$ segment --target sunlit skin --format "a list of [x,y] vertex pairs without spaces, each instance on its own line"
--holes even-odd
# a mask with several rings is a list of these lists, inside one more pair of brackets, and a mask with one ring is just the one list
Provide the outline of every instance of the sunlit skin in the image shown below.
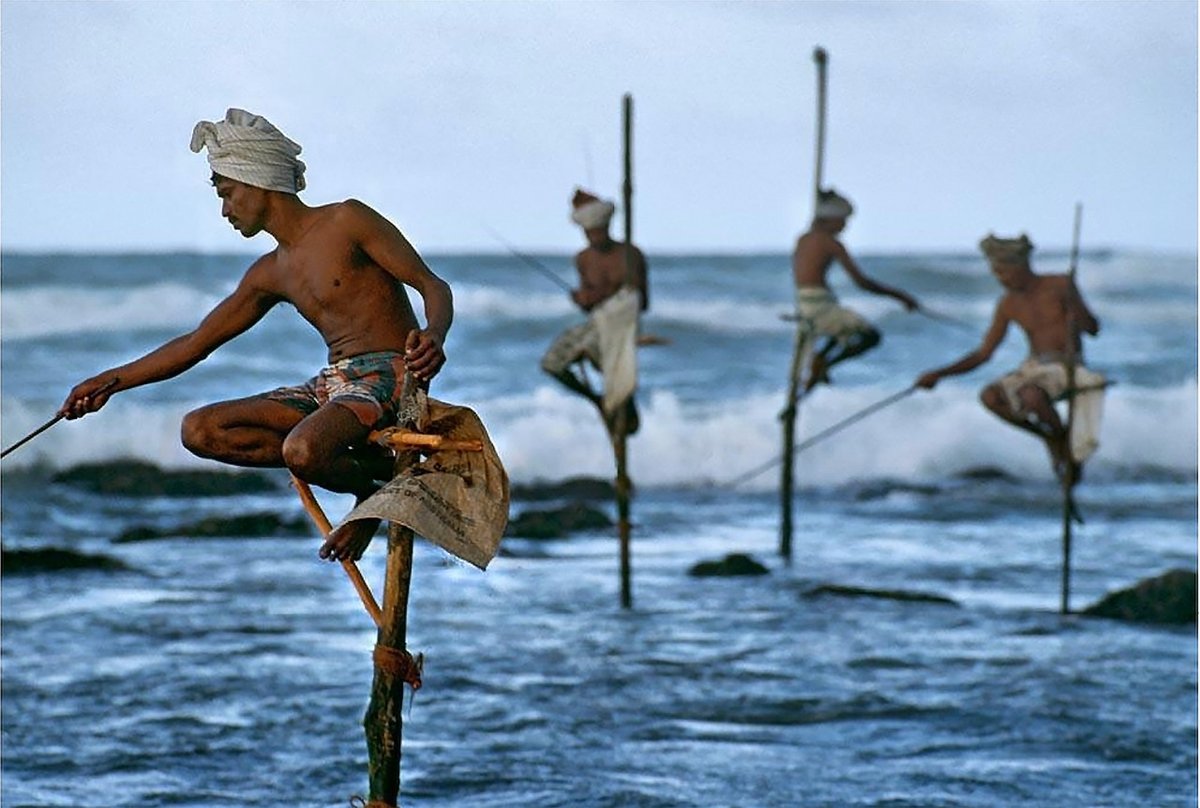
[[[990,264],[993,274],[1006,291],[998,303],[992,320],[978,348],[946,366],[923,373],[916,381],[916,386],[932,390],[942,378],[966,373],[989,360],[1006,335],[1010,323],[1016,323],[1026,334],[1031,355],[1056,355],[1083,363],[1081,334],[1098,335],[1100,327],[1099,321],[1087,307],[1072,279],[1067,275],[1037,275],[1027,262],[1004,262],[992,260]],[[1013,409],[999,384],[990,384],[981,391],[980,398],[985,407],[1002,419],[1043,439],[1056,464],[1073,464],[1069,455],[1067,431],[1046,390],[1029,383],[1018,390],[1021,407]],[[1078,480],[1078,468],[1073,468],[1072,480]]]
[[[847,222],[845,217],[814,218],[809,230],[800,236],[793,251],[792,262],[793,279],[796,286],[816,286],[828,288],[827,275],[834,261],[839,263],[857,286],[869,292],[894,298],[910,312],[920,307],[915,298],[903,291],[880,283],[864,274],[837,236],[845,229]],[[880,332],[873,329],[856,340],[844,345],[835,352],[836,342],[830,339],[812,356],[807,389],[827,380],[827,372],[832,366],[865,352],[878,345],[881,340]]]
[[[330,362],[375,351],[402,351],[407,369],[422,383],[431,380],[445,363],[443,344],[452,321],[451,288],[429,269],[398,229],[370,207],[354,199],[310,208],[294,194],[265,190],[213,174],[222,217],[247,239],[263,231],[275,238],[278,247],[254,261],[231,294],[215,306],[195,328],[125,365],[106,370],[74,386],[58,413],[71,420],[102,408],[113,393],[174,377],[202,361],[219,346],[249,329],[279,303],[288,303],[323,336]],[[287,467],[301,479],[332,491],[354,494],[360,502],[379,488],[378,480],[390,477],[388,459],[362,447],[369,431],[348,408],[331,401],[307,416],[283,403],[258,395],[209,405],[187,414],[182,422],[182,443],[198,456],[245,467]],[[379,522],[355,522],[332,533],[320,548],[320,557],[334,560],[360,558]],[[420,329],[404,286],[414,287],[423,298],[427,325]]]

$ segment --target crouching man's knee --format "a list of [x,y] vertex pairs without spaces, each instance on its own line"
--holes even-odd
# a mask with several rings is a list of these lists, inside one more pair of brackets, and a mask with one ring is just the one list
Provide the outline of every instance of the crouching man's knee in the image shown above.
[[281,449],[282,458],[286,467],[297,476],[307,481],[311,481],[319,476],[321,462],[321,458],[310,442],[294,434],[288,435],[283,442]]
[[207,406],[187,413],[183,418],[181,424],[181,441],[184,447],[197,456],[205,458],[211,458],[215,456],[215,449],[218,439],[218,428]]

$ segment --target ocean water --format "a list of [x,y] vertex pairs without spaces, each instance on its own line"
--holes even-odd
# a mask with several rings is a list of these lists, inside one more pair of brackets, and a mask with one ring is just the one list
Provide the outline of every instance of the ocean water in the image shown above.
[[[776,457],[791,340],[789,264],[786,255],[651,255],[651,308],[643,327],[668,342],[639,351],[642,428],[628,448],[634,485],[633,610],[619,608],[615,530],[594,530],[553,542],[512,537],[486,573],[418,543],[409,621],[409,648],[426,653],[425,682],[405,720],[402,800],[407,806],[1172,806],[1197,804],[1197,629],[1154,627],[1059,614],[1060,500],[1042,447],[984,412],[976,391],[1022,359],[1025,339],[1014,331],[987,366],[905,398],[797,456],[795,558],[789,567],[778,557],[778,478],[774,468],[734,488],[727,481]],[[323,345],[289,306],[281,308],[180,378],[118,395],[100,413],[53,428],[3,461],[0,509],[6,548],[65,548],[119,558],[128,569],[6,574],[0,592],[0,801],[6,806],[337,806],[365,790],[366,752],[360,725],[370,688],[373,629],[339,570],[316,559],[317,538],[288,535],[114,543],[123,530],[256,511],[303,516],[282,475],[275,491],[220,497],[100,497],[50,480],[74,465],[135,457],[167,469],[222,469],[189,456],[177,440],[180,416],[197,405],[307,379],[324,361]],[[1110,591],[1174,568],[1197,568],[1197,258],[1107,250],[1082,256],[1078,280],[1103,329],[1087,346],[1089,364],[1111,376],[1100,447],[1077,494],[1086,523],[1075,530],[1071,605],[1079,610]],[[0,427],[5,447],[50,418],[75,381],[144,352],[188,328],[232,287],[250,259],[237,255],[3,255],[0,259]],[[537,359],[557,333],[581,318],[557,287],[511,255],[431,255],[427,262],[455,288],[456,320],[433,395],[479,411],[516,485],[613,475],[611,451],[595,410],[543,377]],[[917,374],[973,348],[1000,291],[977,254],[898,254],[861,257],[868,274],[915,293],[928,308],[966,322],[965,327],[912,314],[835,276],[835,289],[886,333],[879,349],[842,367],[802,405],[800,438],[910,386]],[[747,553],[771,568],[763,577],[706,579],[686,575],[694,562]],[[852,597],[817,590],[823,584],[928,593],[952,602]],[[382,580],[383,542],[377,539],[361,565],[371,582]],[[1066,271],[1065,254],[1034,254],[1039,271]],[[321,500],[335,519],[351,502],[322,491]],[[570,280],[569,256],[536,257]],[[562,503],[513,500],[513,515]]]

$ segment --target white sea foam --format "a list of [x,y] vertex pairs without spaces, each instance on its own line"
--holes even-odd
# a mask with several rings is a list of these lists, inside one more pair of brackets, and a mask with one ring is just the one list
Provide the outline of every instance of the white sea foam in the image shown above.
[[[919,391],[797,455],[798,485],[834,484],[863,479],[931,480],[983,466],[995,466],[1017,475],[1049,479],[1048,463],[1039,442],[997,421],[978,404],[973,388],[944,385],[933,392]],[[708,405],[686,404],[671,392],[655,391],[641,404],[642,428],[630,441],[630,471],[639,486],[700,486],[727,481],[778,457],[780,449],[779,395],[758,394]],[[485,421],[513,481],[556,480],[578,475],[612,476],[612,451],[593,406],[547,383],[525,393],[472,402]],[[83,462],[133,457],[168,467],[208,466],[179,446],[179,422],[188,404],[152,405],[124,402],[76,422],[62,423],[4,461],[6,470],[42,464],[59,469]],[[1150,467],[1195,474],[1197,467],[1197,388],[1195,380],[1167,388],[1115,387],[1108,393],[1101,448],[1091,462],[1091,468]],[[798,434],[799,441],[897,391],[877,387],[820,389],[802,408]],[[39,425],[46,414],[8,397],[0,402],[5,446]],[[744,490],[772,490],[778,483],[775,465],[742,485]]]
[[179,328],[183,325],[193,325],[220,300],[220,296],[178,283],[162,283],[135,288],[105,289],[54,286],[7,290],[0,297],[0,316],[3,320],[5,340],[24,339],[94,332],[123,332],[162,327]]

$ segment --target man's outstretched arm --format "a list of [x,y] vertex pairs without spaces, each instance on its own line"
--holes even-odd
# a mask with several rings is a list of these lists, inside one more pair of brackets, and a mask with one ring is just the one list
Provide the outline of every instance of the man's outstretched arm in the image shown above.
[[840,242],[835,240],[834,255],[858,287],[873,293],[888,296],[897,300],[909,311],[913,311],[919,308],[917,300],[906,292],[880,283],[863,273],[844,246]]
[[989,360],[1005,335],[1010,321],[1001,304],[997,308],[992,321],[979,347],[952,363],[943,367],[925,372],[916,380],[915,385],[927,389],[932,389],[941,378],[963,374],[983,364]]
[[100,409],[115,392],[171,378],[194,366],[218,347],[249,328],[261,319],[280,298],[266,292],[260,283],[265,274],[264,257],[251,267],[235,291],[217,305],[194,330],[173,339],[132,362],[102,372],[73,387],[58,412],[68,419],[75,419]]

